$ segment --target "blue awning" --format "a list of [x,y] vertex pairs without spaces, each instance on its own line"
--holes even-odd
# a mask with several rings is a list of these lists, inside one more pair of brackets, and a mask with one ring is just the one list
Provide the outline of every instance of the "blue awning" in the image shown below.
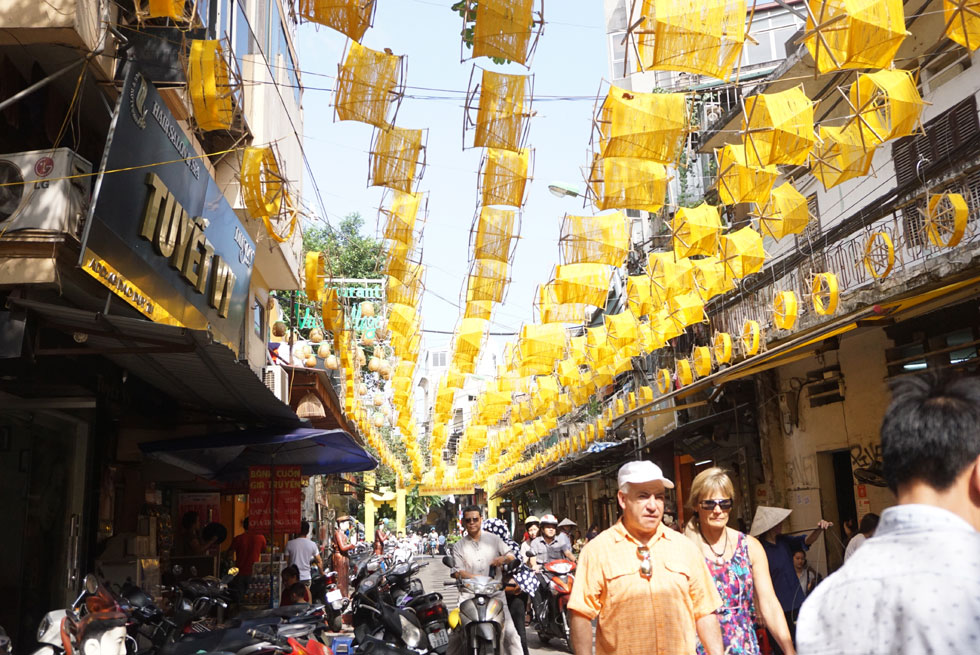
[[374,470],[378,464],[347,432],[340,430],[324,430],[301,428],[288,431],[277,429],[248,430],[142,443],[139,448],[146,456],[175,466],[204,478],[223,481],[243,480],[248,478],[249,466],[300,466],[304,475],[313,475]]

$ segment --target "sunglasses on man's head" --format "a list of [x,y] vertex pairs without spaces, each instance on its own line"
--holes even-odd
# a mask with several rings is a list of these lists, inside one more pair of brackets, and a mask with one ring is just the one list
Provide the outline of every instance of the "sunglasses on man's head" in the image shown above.
[[464,523],[472,523],[479,522],[481,519],[478,517],[465,517],[463,520]]
[[717,505],[722,511],[727,511],[731,509],[733,505],[732,499],[707,499],[700,502],[700,507],[706,511],[712,511]]

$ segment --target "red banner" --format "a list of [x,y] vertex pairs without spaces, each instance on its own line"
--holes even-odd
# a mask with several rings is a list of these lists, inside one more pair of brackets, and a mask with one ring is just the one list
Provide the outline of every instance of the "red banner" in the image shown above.
[[[268,533],[270,529],[270,514],[274,514],[275,534],[297,533],[301,524],[302,502],[301,466],[278,466],[273,469],[269,467],[250,467],[249,496],[249,525],[261,533]],[[274,513],[270,511],[274,501]]]

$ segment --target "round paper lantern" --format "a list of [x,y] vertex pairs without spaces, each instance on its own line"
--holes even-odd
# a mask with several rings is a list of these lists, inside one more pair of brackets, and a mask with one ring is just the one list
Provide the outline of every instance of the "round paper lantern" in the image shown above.
[[365,334],[361,339],[361,343],[365,346],[371,347],[375,345],[375,336],[373,335]]
[[710,375],[712,366],[711,357],[711,349],[706,346],[699,346],[694,348],[692,358],[694,370],[700,378]]
[[895,257],[895,249],[891,238],[885,231],[878,231],[869,236],[865,246],[865,253],[862,261],[869,275],[875,279],[884,279],[889,275],[894,265]]
[[317,356],[322,359],[325,359],[331,355],[331,350],[329,344],[325,342],[321,342],[317,349]]
[[314,344],[318,344],[323,341],[324,337],[323,331],[318,328],[312,328],[309,333],[309,340]]
[[942,193],[930,197],[927,207],[925,223],[926,231],[929,239],[932,244],[939,247],[950,248],[956,246],[964,236],[969,216],[969,209],[966,201],[962,195],[957,193]]
[[375,407],[381,407],[384,403],[384,395],[379,392],[374,394],[373,399],[373,403]]
[[713,347],[713,352],[716,362],[719,364],[729,363],[732,359],[733,347],[731,335],[725,332],[719,332],[714,336]]
[[813,280],[811,290],[811,298],[814,309],[818,315],[830,315],[836,312],[839,300],[839,288],[837,278],[835,274],[827,272],[815,274]]
[[331,353],[325,360],[325,365],[327,369],[334,370],[339,370],[339,362],[337,356]]
[[671,372],[667,369],[659,369],[656,376],[658,390],[659,390],[661,394],[666,394],[671,388]]
[[373,415],[373,425],[378,428],[380,428],[384,425],[385,417],[382,413],[378,412]]
[[272,332],[273,336],[281,338],[285,336],[287,332],[287,324],[283,321],[276,321],[272,327]]
[[773,311],[773,320],[776,327],[782,329],[791,330],[795,324],[799,314],[797,297],[794,291],[779,291],[774,298]]
[[312,355],[312,354],[304,359],[304,366],[311,368],[316,367],[317,363],[316,357]]
[[676,360],[676,370],[679,383],[683,386],[689,386],[693,381],[693,374],[690,360],[686,359]]
[[761,332],[758,322],[753,320],[747,320],[743,326],[741,341],[743,352],[747,355],[754,355],[758,353],[761,345]]
[[360,306],[361,317],[366,318],[375,317],[375,308],[373,302],[369,301],[363,301]]
[[376,356],[372,356],[368,364],[369,371],[374,372],[379,372],[382,364],[382,360]]
[[312,357],[313,351],[312,346],[308,344],[302,346],[300,352],[304,358]]

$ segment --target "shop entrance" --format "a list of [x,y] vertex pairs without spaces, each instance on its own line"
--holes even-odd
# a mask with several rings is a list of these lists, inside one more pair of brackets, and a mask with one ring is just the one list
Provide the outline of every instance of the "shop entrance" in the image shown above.
[[83,515],[87,424],[51,418],[43,413],[16,413],[0,417],[0,499],[0,523],[5,535],[0,541],[0,604],[0,623],[23,652],[33,650],[38,624],[45,613],[53,609],[64,608],[77,594],[83,572],[79,570],[82,543],[80,536]]
[[857,517],[854,490],[854,480],[852,472],[850,455],[848,450],[817,452],[818,473],[821,491],[820,495],[822,516],[826,520],[831,521],[834,525],[825,535],[828,572],[833,572],[843,564],[844,540],[842,529],[843,521]]

